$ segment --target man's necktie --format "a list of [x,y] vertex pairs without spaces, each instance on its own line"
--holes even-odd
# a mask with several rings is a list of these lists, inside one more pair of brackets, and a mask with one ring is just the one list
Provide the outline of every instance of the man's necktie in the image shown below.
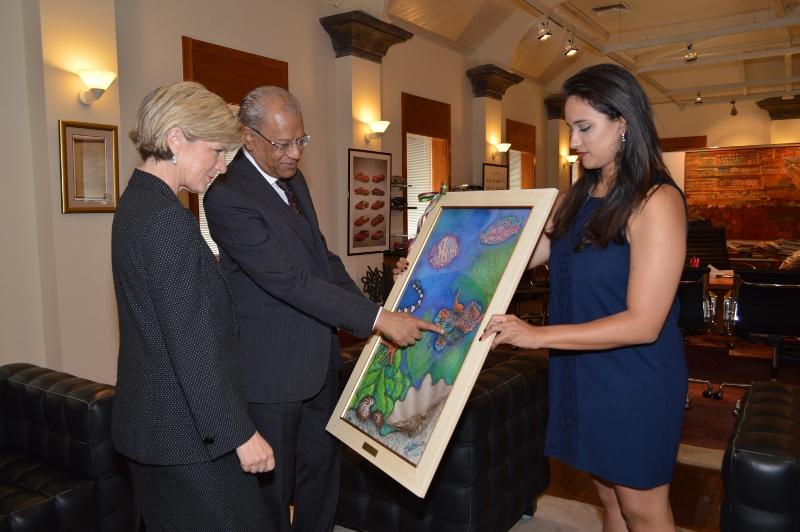
[[297,198],[291,185],[286,179],[277,179],[276,183],[278,187],[282,189],[286,195],[289,206],[293,209],[299,214],[302,215],[302,212],[298,203]]

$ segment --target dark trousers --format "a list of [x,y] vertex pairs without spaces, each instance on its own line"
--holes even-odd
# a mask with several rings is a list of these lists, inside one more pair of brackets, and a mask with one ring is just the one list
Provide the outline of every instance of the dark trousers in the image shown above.
[[163,466],[147,465],[129,461],[134,490],[137,519],[137,530],[143,529],[149,532],[216,532],[224,530],[234,532],[259,532],[266,530],[267,522],[263,502],[259,495],[256,477],[242,471],[238,457],[234,451],[212,461],[193,464]]
[[[306,400],[289,403],[248,403],[248,412],[258,431],[272,447],[275,455],[276,465],[274,470],[259,477],[261,489],[271,526],[266,530],[278,532],[296,531],[303,532],[323,532],[332,530],[338,500],[339,486],[339,457],[337,442],[325,429],[336,402],[338,390],[336,373],[331,369],[325,383],[317,395]],[[289,519],[289,505],[294,502],[293,524]]]

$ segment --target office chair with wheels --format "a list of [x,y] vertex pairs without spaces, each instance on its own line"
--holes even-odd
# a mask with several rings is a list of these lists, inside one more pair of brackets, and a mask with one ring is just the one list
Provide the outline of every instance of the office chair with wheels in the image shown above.
[[[686,267],[683,271],[677,292],[680,310],[678,324],[685,338],[691,333],[699,331],[707,331],[715,321],[716,311],[716,297],[709,293],[708,286],[708,273],[706,269]],[[706,384],[706,388],[703,392],[703,397],[712,397],[714,393],[713,385],[709,379],[690,377],[689,382]],[[691,403],[687,393],[685,408],[690,408]]]
[[[778,365],[786,338],[800,336],[800,272],[783,270],[742,270],[736,269],[733,292],[724,302],[724,320],[726,331],[729,335],[736,335],[752,341],[758,341],[772,347],[772,354],[770,380],[774,381],[778,379]],[[726,387],[749,387],[749,384],[723,382],[718,392],[721,397]]]

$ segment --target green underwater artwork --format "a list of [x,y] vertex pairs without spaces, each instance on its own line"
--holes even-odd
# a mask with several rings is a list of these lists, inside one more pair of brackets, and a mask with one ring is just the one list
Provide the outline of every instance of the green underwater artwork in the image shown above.
[[399,298],[396,309],[443,326],[444,334],[427,333],[413,346],[401,350],[381,340],[375,349],[343,417],[348,422],[413,464],[418,464],[439,414],[476,336],[481,322],[515,248],[521,232],[531,212],[530,208],[455,208],[443,208],[425,245],[411,271],[408,284]]

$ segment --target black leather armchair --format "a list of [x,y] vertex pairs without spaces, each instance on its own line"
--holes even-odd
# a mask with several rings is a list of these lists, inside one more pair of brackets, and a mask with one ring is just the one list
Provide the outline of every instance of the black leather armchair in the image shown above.
[[[778,379],[778,368],[786,337],[795,337],[800,335],[800,272],[783,270],[740,270],[736,269],[732,295],[724,300],[724,319],[726,329],[729,335],[735,334],[749,340],[758,340],[772,347],[771,381]],[[725,387],[747,387],[745,383],[733,383],[723,382],[718,389],[721,396]]]
[[721,511],[720,532],[800,532],[800,387],[774,382],[754,382],[750,387],[723,459],[722,468],[724,495]]
[[[336,522],[354,530],[396,532],[500,531],[508,529],[524,515],[533,515],[537,499],[549,485],[549,463],[544,454],[544,436],[547,413],[547,363],[543,358],[511,352],[490,352],[454,432],[425,498],[418,498],[364,459],[343,446],[341,490]],[[360,350],[352,349],[343,351],[342,384],[346,383]]]
[[122,462],[113,449],[110,434],[111,415],[114,387],[28,364],[21,363],[0,366],[0,529],[11,532],[124,531],[133,529],[132,491]]

